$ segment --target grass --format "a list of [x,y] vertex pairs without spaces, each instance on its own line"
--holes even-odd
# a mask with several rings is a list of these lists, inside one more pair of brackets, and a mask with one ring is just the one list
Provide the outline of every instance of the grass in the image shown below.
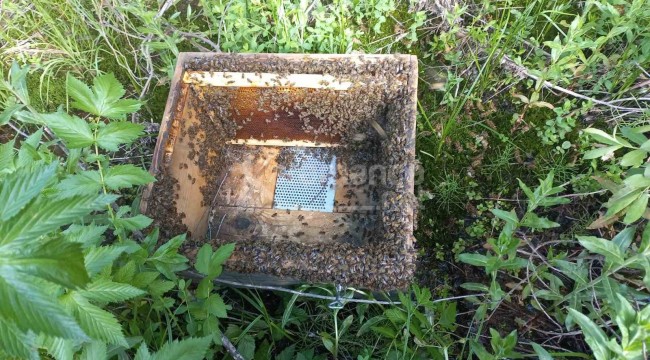
[[[530,299],[530,287],[543,286],[548,297],[559,280],[545,266],[557,267],[576,260],[584,249],[575,239],[579,235],[605,236],[587,229],[605,199],[598,194],[584,198],[577,193],[601,190],[589,177],[609,172],[624,174],[625,168],[582,159],[592,145],[580,132],[593,123],[609,132],[617,122],[633,125],[648,123],[647,112],[627,112],[583,100],[591,97],[633,109],[645,107],[647,94],[650,36],[647,32],[650,16],[637,1],[608,6],[595,2],[581,5],[565,0],[551,0],[486,2],[472,1],[448,8],[418,8],[418,3],[386,0],[285,1],[165,2],[159,4],[143,1],[11,1],[0,4],[5,15],[0,21],[0,73],[6,74],[12,61],[31,66],[27,82],[33,108],[49,112],[68,102],[64,79],[67,72],[87,80],[98,74],[111,72],[127,87],[127,96],[145,101],[136,119],[160,121],[177,53],[184,51],[367,53],[416,53],[420,59],[417,153],[426,178],[416,190],[420,199],[417,238],[427,276],[414,280],[424,287],[436,288],[435,280],[460,279],[470,285],[444,284],[455,295],[466,295],[471,290],[486,295],[457,302],[465,309],[455,318],[458,325],[472,323],[472,328],[449,328],[432,321],[426,331],[443,333],[437,347],[422,342],[410,325],[422,321],[413,307],[331,310],[316,302],[280,297],[281,305],[271,303],[265,295],[241,290],[228,298],[235,304],[234,315],[223,324],[241,351],[251,337],[259,349],[268,344],[268,354],[277,355],[294,344],[297,350],[316,349],[315,358],[326,353],[348,357],[362,352],[378,357],[432,354],[431,358],[462,358],[475,354],[482,359],[495,359],[511,350],[535,356],[531,342],[542,341],[547,327],[560,334],[546,345],[560,358],[588,352],[587,344],[564,327],[556,328],[554,323],[565,324],[566,313],[549,305],[553,299]],[[490,333],[485,309],[499,293],[483,269],[458,261],[458,240],[463,236],[465,252],[483,256],[498,247],[491,242],[505,226],[492,210],[514,211],[517,217],[526,212],[527,197],[518,180],[533,188],[550,173],[555,173],[555,184],[565,184],[573,208],[569,212],[561,207],[545,209],[539,216],[565,220],[557,230],[520,227],[518,254],[527,253],[533,268],[499,270],[499,283],[512,301],[500,297],[493,316],[506,308],[514,314],[498,329],[504,337],[520,323],[541,319],[539,327],[522,333],[516,348],[509,349]],[[553,250],[561,260],[545,258],[552,251],[543,245],[561,236],[563,243]],[[607,337],[617,337],[606,316],[598,321]],[[598,263],[591,257],[584,269],[599,277]],[[613,235],[626,226],[620,223],[605,229]],[[477,224],[468,241],[464,224]],[[346,331],[339,332],[349,315],[355,319]],[[533,303],[538,310],[532,318],[526,309]],[[424,320],[438,317],[421,309]],[[565,125],[569,116],[577,119],[575,126]],[[571,284],[562,284],[561,293],[571,291]],[[552,111],[563,107],[567,100],[572,101],[564,112]],[[553,135],[565,131],[557,141],[543,134]],[[0,91],[2,105],[9,97]],[[21,131],[30,132],[34,128],[27,124]],[[544,79],[557,87],[550,91]]]

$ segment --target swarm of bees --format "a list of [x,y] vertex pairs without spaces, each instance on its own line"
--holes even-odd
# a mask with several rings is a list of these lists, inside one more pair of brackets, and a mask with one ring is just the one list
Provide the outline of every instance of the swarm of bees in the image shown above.
[[[323,159],[333,156],[347,168],[362,165],[381,164],[387,174],[368,174],[368,184],[349,185],[344,196],[346,204],[336,204],[350,207],[365,205],[364,201],[377,202],[375,222],[368,221],[368,211],[351,211],[329,229],[319,229],[319,235],[333,234],[330,241],[310,242],[301,240],[307,238],[308,230],[274,235],[269,238],[252,237],[237,242],[235,257],[226,264],[230,270],[243,273],[260,272],[281,277],[290,277],[312,282],[332,282],[381,290],[405,288],[409,284],[415,269],[415,256],[413,230],[415,203],[412,192],[412,174],[415,167],[414,148],[415,105],[411,63],[400,57],[389,57],[378,59],[321,59],[307,58],[297,61],[271,55],[257,56],[230,55],[206,58],[198,56],[182,64],[185,70],[279,74],[275,81],[283,86],[257,89],[257,100],[244,109],[232,107],[240,89],[234,86],[216,87],[188,86],[188,95],[181,106],[179,100],[173,117],[181,138],[185,138],[190,149],[187,161],[199,170],[205,184],[201,189],[203,197],[202,206],[213,208],[215,198],[220,189],[221,180],[235,162],[241,161],[243,154],[255,153],[255,146],[229,146],[228,141],[237,137],[242,130],[253,125],[265,128],[278,123],[278,128],[293,129],[296,139],[308,139],[315,142],[338,142],[340,146],[321,152]],[[181,231],[183,214],[176,213],[174,194],[177,186],[163,167],[152,198],[165,199],[155,203],[149,212],[166,234],[172,236]],[[329,89],[327,81],[321,82],[323,89],[293,89],[284,77],[289,74],[327,74],[351,82],[353,86],[344,91]],[[291,153],[281,151],[277,167],[297,165]],[[257,137],[283,138],[291,133],[273,134],[259,130]],[[232,240],[214,236],[205,240],[216,246]],[[303,215],[297,215],[296,224],[309,228]],[[186,254],[191,257],[194,252],[189,246]],[[181,170],[187,169],[186,165],[179,165]]]

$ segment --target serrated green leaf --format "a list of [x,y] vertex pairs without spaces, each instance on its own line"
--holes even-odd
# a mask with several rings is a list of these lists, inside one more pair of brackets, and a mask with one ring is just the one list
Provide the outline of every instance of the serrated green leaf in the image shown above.
[[145,343],[141,343],[136,353],[134,360],[150,360],[153,358],[152,357]]
[[158,352],[152,356],[152,360],[199,360],[203,359],[212,341],[212,337],[205,337],[201,338],[189,338],[179,341],[176,340],[165,344]]
[[65,339],[52,337],[43,335],[40,335],[38,338],[39,347],[45,348],[52,357],[57,360],[66,360],[73,359],[73,341]]
[[127,249],[123,246],[111,245],[109,246],[93,247],[89,249],[84,258],[85,267],[87,271],[91,276],[99,272],[107,266],[112,264],[115,259]]
[[106,185],[109,189],[116,190],[129,187],[147,184],[156,180],[149,172],[130,164],[125,165],[116,165],[109,168],[105,175],[104,180]]
[[0,245],[15,242],[22,242],[35,241],[41,236],[62,226],[69,224],[93,211],[103,209],[108,205],[116,200],[118,196],[112,195],[87,195],[55,200],[40,198],[33,201],[9,222],[0,223]]
[[223,300],[219,294],[214,293],[210,295],[210,297],[206,300],[206,304],[209,314],[215,316],[219,318],[227,318],[227,310],[229,310],[232,308],[230,306],[225,304]]
[[92,90],[82,82],[68,74],[66,81],[66,87],[70,96],[74,100],[71,105],[76,108],[94,115],[115,119],[123,119],[127,113],[131,113],[139,110],[141,103],[136,100],[126,100],[120,99],[125,93],[123,86],[117,80],[113,74],[106,74],[96,77],[93,82],[94,84]]
[[88,339],[73,317],[66,312],[49,293],[45,293],[41,287],[42,283],[33,277],[19,273],[13,273],[9,278],[2,274],[0,280],[0,317],[12,322],[23,331],[31,330],[37,333],[41,332],[51,336],[69,339],[84,340]]
[[84,265],[80,244],[71,243],[58,239],[50,242],[19,246],[0,246],[0,275],[6,277],[11,277],[16,273],[20,273],[38,277],[69,288],[76,288],[83,287],[89,280]]
[[255,344],[255,339],[251,335],[247,334],[239,338],[237,345],[237,349],[240,354],[246,359],[253,359],[255,352],[256,345]]
[[129,218],[118,218],[112,221],[116,228],[122,228],[128,231],[140,230],[145,228],[151,224],[153,220],[145,215],[140,214]]
[[67,147],[72,148],[81,148],[93,145],[95,141],[92,131],[88,123],[84,120],[76,116],[72,116],[60,110],[58,112],[47,114],[42,114],[40,118],[44,121],[44,124],[52,130],[57,136],[63,140]]
[[78,292],[87,299],[92,301],[105,302],[120,302],[139,296],[144,295],[145,291],[128,284],[115,282],[104,279],[99,279],[91,283],[83,290]]
[[92,246],[98,246],[102,239],[102,236],[108,228],[108,226],[99,226],[92,223],[88,225],[83,225],[73,224],[68,227],[63,233],[67,241],[74,242],[82,244],[82,247],[85,248]]
[[213,253],[211,245],[206,243],[202,246],[198,252],[196,257],[195,266],[196,270],[205,275],[208,275],[210,268],[210,260]]
[[129,347],[123,334],[121,326],[115,317],[110,313],[92,304],[79,293],[73,292],[69,297],[69,303],[81,327],[91,338],[104,341],[108,343]]
[[33,200],[43,189],[55,174],[58,166],[58,161],[48,165],[39,165],[32,169],[28,168],[22,168],[6,176],[0,184],[0,221],[7,221],[25,207],[29,201]]
[[93,113],[94,107],[94,95],[88,86],[68,73],[66,77],[66,89],[70,97],[74,99],[72,106],[78,109],[91,113]]
[[82,171],[76,174],[69,175],[59,183],[56,187],[58,191],[57,198],[66,198],[79,195],[87,195],[98,194],[102,188],[101,183],[101,176],[99,172],[94,170],[90,170],[86,171]]
[[142,125],[124,121],[122,122],[112,122],[99,130],[97,139],[98,145],[104,149],[111,151],[117,151],[120,145],[129,144],[142,135],[144,127]]
[[14,163],[15,149],[14,150],[15,140],[13,139],[5,144],[0,145],[0,175],[4,174],[9,173],[15,169]]
[[213,254],[209,265],[213,268],[220,266],[230,257],[235,248],[235,243],[229,243],[220,246]]
[[641,193],[638,198],[631,203],[627,209],[626,214],[623,221],[626,224],[631,224],[640,219],[647,209],[648,201],[649,198],[648,193]]
[[107,347],[105,342],[99,341],[92,341],[84,345],[82,352],[79,360],[107,360]]
[[2,112],[0,112],[0,126],[2,126],[6,124],[10,121],[12,116],[18,111],[22,110],[24,106],[23,104],[15,103],[10,105],[6,106]]
[[152,259],[160,260],[164,260],[176,254],[178,249],[185,240],[186,236],[185,234],[181,234],[169,240],[159,247],[155,252],[152,257]]
[[394,324],[400,326],[401,326],[406,322],[407,318],[406,314],[400,309],[398,308],[392,308],[384,311],[384,314],[386,318]]
[[37,360],[40,359],[35,343],[35,336],[31,333],[26,333],[17,328],[13,323],[7,322],[0,317],[0,349],[11,357],[23,359]]

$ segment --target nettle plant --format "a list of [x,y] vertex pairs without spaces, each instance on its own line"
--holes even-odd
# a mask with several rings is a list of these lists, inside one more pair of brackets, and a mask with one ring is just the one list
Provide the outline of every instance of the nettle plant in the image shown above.
[[[40,113],[30,105],[25,81],[28,69],[13,65],[8,81],[0,80],[0,90],[7,99],[0,117],[0,125],[10,124],[20,134],[30,130],[32,134],[19,141],[15,139],[0,145],[0,305],[0,357],[38,359],[43,351],[58,359],[70,359],[76,352],[86,359],[99,359],[117,355],[123,357],[139,346],[135,359],[200,359],[210,352],[209,347],[220,335],[217,323],[206,323],[207,313],[223,317],[228,308],[218,294],[205,284],[196,292],[190,289],[190,282],[178,279],[175,273],[188,268],[187,259],[177,252],[185,236],[180,235],[159,247],[156,228],[143,238],[140,232],[153,222],[120,199],[120,193],[155,180],[147,171],[130,164],[111,164],[112,154],[142,136],[143,126],[125,120],[127,114],[139,110],[139,101],[123,99],[125,91],[111,73],[95,78],[92,88],[69,75],[66,84],[72,107],[88,115],[84,118],[59,110],[54,113]],[[202,249],[199,270],[211,281],[233,249],[229,245],[212,254],[212,249]],[[192,317],[192,328],[172,317],[186,312]],[[172,335],[185,336],[185,340],[173,341]],[[152,354],[149,347],[160,350]]]

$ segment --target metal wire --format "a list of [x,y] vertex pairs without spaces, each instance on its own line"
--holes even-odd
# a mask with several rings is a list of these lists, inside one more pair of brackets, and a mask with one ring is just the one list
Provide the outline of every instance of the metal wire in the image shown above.
[[[255,285],[217,278],[213,280],[215,282],[236,287],[283,292],[309,298],[333,301],[341,301],[344,303],[360,303],[380,305],[401,305],[402,303],[398,301],[387,301],[363,299],[345,298],[338,296],[331,296],[309,293],[276,286],[260,285]],[[463,295],[445,298],[436,299],[431,302],[436,303],[458,300],[473,297],[482,297],[486,295],[485,293],[478,293],[480,294]],[[183,271],[182,274],[191,278],[202,279],[202,275],[189,271]]]

